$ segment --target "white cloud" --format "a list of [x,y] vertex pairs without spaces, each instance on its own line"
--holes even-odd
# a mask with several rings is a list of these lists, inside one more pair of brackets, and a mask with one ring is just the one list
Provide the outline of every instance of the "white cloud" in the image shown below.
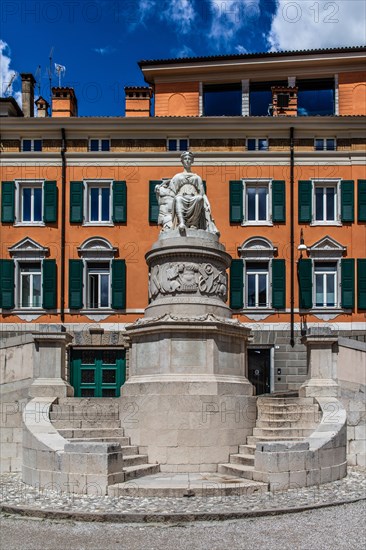
[[93,51],[101,55],[106,55],[114,53],[117,50],[113,47],[108,45],[108,46],[97,48],[93,48]]
[[366,44],[366,29],[365,25],[366,11],[366,3],[362,0],[337,0],[333,1],[325,0],[299,0],[295,1],[285,0],[277,0],[277,8],[273,18],[271,28],[267,38],[270,50],[291,50],[349,46]]
[[236,52],[239,54],[244,54],[248,53],[248,50],[243,46],[239,44],[235,47]]
[[190,31],[196,15],[192,0],[170,0],[170,1],[166,9],[162,12],[162,16],[166,21],[171,22],[178,26],[181,32],[186,33]]
[[[21,92],[17,91],[14,91],[14,82],[18,77],[18,73],[14,70],[10,69],[11,61],[11,52],[9,47],[7,43],[0,39],[0,96],[4,97],[6,91],[6,96],[13,96],[21,106]],[[14,75],[16,77],[13,79]],[[11,80],[13,82],[10,84]]]
[[210,4],[212,13],[212,17],[211,28],[209,33],[210,37],[217,41],[213,45],[217,48],[223,45],[224,43],[233,39],[238,31],[244,26],[248,19],[259,16],[260,10],[260,0],[210,0]]
[[183,33],[188,33],[191,29],[196,16],[196,12],[194,6],[194,0],[169,0],[164,2],[161,0],[139,0],[138,7],[138,17],[139,23],[145,24],[147,20],[155,15],[168,23],[172,23],[176,27]]
[[196,53],[189,46],[185,45],[183,45],[183,46],[179,48],[175,48],[171,50],[171,55],[174,57],[180,58],[185,57],[195,57]]

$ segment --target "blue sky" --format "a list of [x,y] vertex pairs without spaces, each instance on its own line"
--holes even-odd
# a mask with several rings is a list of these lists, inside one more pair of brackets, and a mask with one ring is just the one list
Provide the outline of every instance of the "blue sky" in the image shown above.
[[[38,77],[42,95],[49,100],[48,68],[50,51],[53,47],[53,61],[67,67],[61,84],[74,86],[79,102],[79,116],[106,115],[118,116],[123,114],[124,86],[145,84],[137,60],[268,51],[275,50],[346,46],[365,44],[365,1],[359,0],[137,0],[2,0],[1,9],[0,48],[2,52],[1,69],[1,95],[3,95],[13,73],[34,72],[41,66]],[[8,90],[19,101],[20,79],[18,75]],[[53,70],[52,85],[58,85],[58,80]]]

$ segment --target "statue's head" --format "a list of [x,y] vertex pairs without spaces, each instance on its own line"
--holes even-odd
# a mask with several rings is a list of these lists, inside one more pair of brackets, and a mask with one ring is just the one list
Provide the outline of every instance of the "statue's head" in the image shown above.
[[180,158],[183,165],[183,166],[188,165],[190,166],[194,161],[194,157],[193,153],[189,151],[186,151],[182,153]]

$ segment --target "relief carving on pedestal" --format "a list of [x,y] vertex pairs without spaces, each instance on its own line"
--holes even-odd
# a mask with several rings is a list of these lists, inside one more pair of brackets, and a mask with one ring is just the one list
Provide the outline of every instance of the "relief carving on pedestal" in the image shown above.
[[227,297],[227,276],[226,271],[208,263],[202,264],[198,264],[186,262],[181,263],[160,265],[153,266],[150,273],[149,288],[149,292],[150,298],[154,299],[163,295],[173,295],[179,293],[188,294],[196,294],[213,295],[218,297],[225,301]]

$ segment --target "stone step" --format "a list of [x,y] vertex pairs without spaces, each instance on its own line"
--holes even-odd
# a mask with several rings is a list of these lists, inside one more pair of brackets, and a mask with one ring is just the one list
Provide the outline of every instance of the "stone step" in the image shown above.
[[69,441],[74,442],[95,442],[100,443],[104,442],[109,443],[114,443],[118,444],[122,446],[129,446],[130,441],[129,437],[125,436],[121,437],[116,436],[118,437],[102,437],[80,438],[70,438]]
[[87,439],[91,437],[124,437],[124,429],[119,427],[114,429],[106,428],[86,428],[64,429],[58,429],[59,433],[66,439],[74,438],[85,438]]
[[300,424],[302,428],[315,429],[317,423],[312,420],[306,420],[302,419],[298,423],[296,422],[284,419],[280,419],[272,420],[274,419],[266,420],[257,420],[256,425],[257,428],[262,428],[273,429],[277,430],[279,428],[297,428]]
[[314,404],[314,399],[311,397],[261,397],[260,395],[257,399],[257,405],[268,404],[290,404],[305,405]]
[[258,416],[258,420],[282,420],[280,419],[288,420],[293,422],[297,422],[301,419],[314,420],[312,421],[317,422],[321,420],[321,412],[317,409],[318,410],[306,411],[288,411],[262,412]]
[[261,428],[257,427],[253,429],[253,436],[261,437],[264,436],[272,436],[279,437],[282,439],[288,436],[303,437],[308,437],[315,429],[301,426],[302,427],[298,426],[293,428],[278,428],[274,429],[268,428]]
[[159,464],[142,464],[135,466],[131,466],[124,468],[125,477],[125,481],[129,481],[141,477],[154,474],[159,472],[160,468]]
[[231,475],[238,477],[242,477],[248,479],[253,479],[254,466],[239,464],[226,463],[218,465],[218,473],[222,474]]
[[130,455],[125,455],[123,458],[123,465],[124,469],[128,467],[136,466],[144,464],[148,464],[148,456],[146,455],[132,454]]
[[119,402],[116,403],[116,398],[112,397],[92,398],[94,397],[63,397],[58,399],[57,405],[72,405],[76,406],[85,404],[86,403],[91,403],[96,404],[100,406],[112,406],[119,407]]
[[121,445],[122,456],[124,457],[132,455],[138,455],[139,451],[139,448],[136,446],[131,445],[127,445],[125,446]]
[[295,417],[301,417],[302,415],[313,414],[315,417],[319,412],[319,408],[316,406],[300,407],[290,405],[281,407],[277,406],[259,408],[257,409],[258,415],[257,413],[258,420],[269,415],[275,414],[280,415],[291,415]]
[[67,420],[51,420],[52,424],[57,430],[64,429],[88,429],[92,427],[96,428],[109,429],[117,429],[121,428],[120,421],[116,422],[115,424],[110,421],[101,422],[91,422],[83,420]]
[[249,454],[254,456],[256,448],[256,445],[251,445],[245,444],[247,445],[239,445],[239,454]]
[[285,437],[282,439],[278,436],[264,436],[260,437],[254,436],[247,436],[247,444],[252,445],[256,445],[257,443],[264,442],[288,441],[301,441],[305,438],[301,437],[289,436]]
[[249,465],[254,466],[254,455],[250,454],[238,453],[240,454],[231,454],[229,458],[230,458],[230,463],[233,464],[238,464]]
[[56,411],[52,410],[51,409],[50,416],[51,421],[66,420],[71,420],[69,421],[78,420],[87,421],[90,423],[98,423],[101,421],[105,422],[108,421],[119,421],[119,415],[112,412],[106,412],[104,411],[96,413],[95,411],[72,411],[60,410]]

